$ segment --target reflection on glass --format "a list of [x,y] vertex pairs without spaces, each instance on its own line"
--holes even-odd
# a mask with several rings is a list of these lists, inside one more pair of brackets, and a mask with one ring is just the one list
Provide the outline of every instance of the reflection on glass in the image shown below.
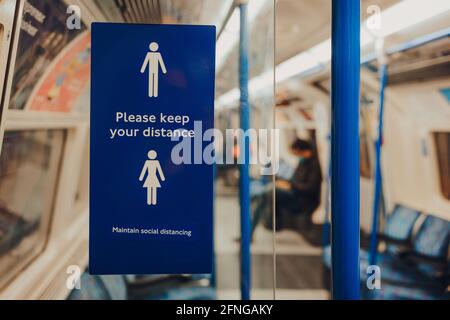
[[372,177],[372,171],[370,163],[370,155],[369,151],[368,138],[366,133],[364,133],[364,134],[360,136],[360,176],[369,179],[373,178]]
[[450,200],[450,132],[436,132],[434,135],[435,139],[437,154],[439,169],[441,188],[442,193],[445,198]]
[[28,131],[11,131],[5,133],[0,161],[0,288],[44,248],[47,235],[49,220],[54,198],[54,189],[63,148],[64,130],[32,130]]
[[87,143],[85,144],[81,166],[81,173],[79,178],[75,200],[77,204],[83,207],[88,206],[89,194],[89,170],[90,170],[89,166],[90,148],[89,139],[87,139]]

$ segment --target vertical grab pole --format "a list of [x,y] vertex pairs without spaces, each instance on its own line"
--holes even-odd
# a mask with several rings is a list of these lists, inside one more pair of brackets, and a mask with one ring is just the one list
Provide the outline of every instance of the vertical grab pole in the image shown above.
[[360,227],[359,225],[360,195],[359,185],[360,179],[359,126],[360,72],[360,0],[332,0],[332,7],[332,147],[331,201],[332,209],[332,298],[340,300],[360,299],[359,241]]
[[239,53],[239,75],[240,97],[240,121],[241,127],[244,132],[241,142],[241,152],[244,161],[240,164],[240,216],[241,238],[240,256],[241,260],[241,300],[250,300],[251,272],[251,257],[250,253],[251,233],[250,200],[250,174],[249,170],[250,158],[250,146],[249,135],[245,134],[250,126],[250,112],[248,90],[248,82],[249,78],[248,71],[248,46],[247,11],[247,5],[246,1],[241,1],[239,5],[240,13],[240,30]]
[[388,73],[386,58],[382,51],[382,40],[376,45],[379,45],[379,67],[380,89],[379,105],[378,126],[378,134],[375,149],[375,173],[374,192],[372,218],[372,225],[369,256],[369,261],[370,265],[375,265],[377,261],[378,231],[380,205],[381,201],[382,184],[381,161],[381,155],[383,140],[383,125],[384,103],[385,88],[387,83]]

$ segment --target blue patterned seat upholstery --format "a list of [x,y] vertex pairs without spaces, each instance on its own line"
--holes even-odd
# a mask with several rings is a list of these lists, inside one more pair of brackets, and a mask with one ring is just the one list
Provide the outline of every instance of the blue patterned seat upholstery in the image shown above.
[[[388,238],[403,241],[410,242],[410,251],[400,250],[395,244],[387,246],[387,250],[378,255],[377,262],[381,269],[381,280],[382,286],[381,290],[368,290],[364,284],[367,278],[366,270],[369,264],[369,253],[365,250],[361,250],[360,257],[360,269],[363,292],[363,296],[368,299],[449,299],[449,295],[446,289],[448,285],[448,263],[447,254],[449,246],[450,232],[450,223],[440,218],[430,215],[424,219],[415,236],[412,235],[415,224],[420,214],[416,211],[398,206],[387,220],[385,232]],[[327,247],[324,251],[324,263],[328,268],[331,264],[331,249]],[[439,263],[428,263],[429,259]]]
[[[384,230],[384,234],[387,238],[401,242],[406,243],[411,240],[412,232],[417,220],[420,215],[419,211],[406,207],[399,205],[397,205],[391,214],[387,218]],[[394,254],[398,254],[402,249],[402,248],[399,244],[388,243],[386,250],[387,251]]]
[[[422,225],[413,243],[414,251],[418,254],[426,257],[445,261],[447,257],[449,247],[450,235],[450,222],[434,216],[428,216]],[[445,270],[436,266],[424,264],[425,265],[418,265],[418,269],[423,273],[430,277],[441,277],[446,271],[448,274],[448,268]]]
[[69,294],[68,300],[127,300],[127,289],[125,280],[123,276],[103,276],[91,275],[86,272],[82,274],[80,281],[80,290],[75,289]]
[[385,235],[397,240],[407,240],[410,236],[415,223],[420,214],[417,210],[398,205],[393,211],[387,218],[387,222],[385,226],[384,233]]
[[434,216],[428,216],[425,220],[420,229],[417,236],[414,240],[414,249],[417,253],[431,257],[436,258],[446,258],[449,244],[450,234],[450,222]]
[[195,285],[195,281],[210,277],[210,275],[197,275],[190,278],[193,283],[189,286],[189,282],[185,281],[176,285],[170,283],[161,290],[161,288],[157,290],[149,283],[144,287],[140,287],[139,294],[134,293],[130,290],[125,276],[117,275],[91,275],[87,272],[82,274],[80,281],[80,290],[75,289],[68,295],[68,300],[126,300],[130,299],[143,300],[216,300],[215,288]]
[[381,290],[367,290],[363,291],[363,298],[370,300],[449,300],[450,298],[449,294],[438,290],[408,287],[404,287],[388,284],[383,284]]
[[118,275],[102,275],[100,277],[102,281],[105,288],[106,288],[109,295],[110,300],[126,300],[127,298],[127,284],[124,276]]
[[[416,221],[420,214],[418,211],[403,206],[397,205],[393,211],[388,217],[385,227],[384,234],[388,237],[400,241],[407,241],[410,237]],[[330,245],[324,249],[324,263],[329,269],[331,266],[331,250]],[[363,269],[365,274],[366,266],[367,268],[368,255],[367,251],[361,249],[361,263],[365,263],[365,267]],[[393,252],[397,252],[398,250],[396,245],[388,245],[388,251]],[[389,257],[385,257],[380,254],[379,260],[389,259]]]

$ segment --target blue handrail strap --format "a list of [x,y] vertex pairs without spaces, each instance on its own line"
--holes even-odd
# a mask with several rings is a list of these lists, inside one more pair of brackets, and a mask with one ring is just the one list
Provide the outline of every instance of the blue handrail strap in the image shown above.
[[372,216],[372,226],[369,257],[369,261],[371,265],[375,265],[377,260],[377,255],[378,237],[377,237],[379,221],[380,204],[382,199],[381,195],[382,189],[381,155],[383,139],[383,125],[384,103],[384,99],[385,87],[387,83],[387,64],[382,64],[380,67],[380,93],[378,123],[378,135],[375,147],[375,173],[373,205]]

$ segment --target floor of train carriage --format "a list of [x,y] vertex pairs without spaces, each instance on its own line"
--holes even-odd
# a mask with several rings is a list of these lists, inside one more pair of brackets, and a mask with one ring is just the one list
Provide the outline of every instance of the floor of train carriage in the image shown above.
[[[307,242],[303,236],[295,231],[283,230],[277,232],[275,237],[276,245],[276,299],[284,299],[317,300],[329,298],[329,292],[325,289],[323,280],[322,249]],[[217,189],[215,216],[215,242],[217,285],[217,299],[240,299],[240,277],[235,275],[240,275],[239,255],[240,245],[238,241],[240,234],[238,194],[225,190],[220,184]],[[251,299],[273,299],[273,242],[272,232],[259,224],[256,229],[251,249],[252,269],[251,288]]]

